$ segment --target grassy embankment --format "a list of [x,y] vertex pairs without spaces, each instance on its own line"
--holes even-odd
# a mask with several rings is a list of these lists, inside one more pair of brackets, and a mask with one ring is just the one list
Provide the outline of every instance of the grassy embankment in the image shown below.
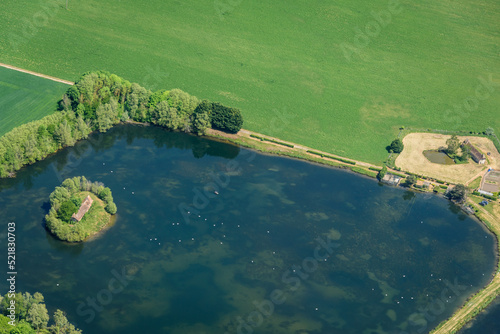
[[376,178],[380,167],[375,166],[367,163],[359,162],[323,152],[312,150],[302,146],[296,145],[259,134],[256,134],[247,130],[240,131],[237,135],[232,135],[211,129],[208,132],[208,136],[212,138],[237,144],[247,148],[253,149],[263,153],[267,153],[295,158],[330,166],[344,169],[348,169],[359,174],[374,178]]
[[[388,10],[388,0],[363,1],[342,0],[312,4],[298,0],[292,0],[280,3],[261,0],[229,2],[222,14],[215,9],[213,1],[152,1],[146,2],[101,0],[71,2],[69,12],[64,9],[65,1],[57,0],[60,9],[44,10],[44,3],[29,5],[25,1],[3,0],[0,6],[0,61],[35,71],[74,81],[85,71],[105,69],[152,89],[177,87],[197,96],[240,108],[246,121],[244,128],[348,158],[380,164],[387,156],[385,149],[402,125],[418,128],[484,131],[489,125],[500,133],[500,119],[496,115],[500,101],[500,94],[494,93],[479,102],[480,114],[466,111],[463,105],[480,84],[479,76],[487,79],[490,73],[496,81],[500,75],[497,59],[499,2],[494,0],[462,0],[447,2],[401,0],[401,13],[392,15],[390,23],[386,26],[348,61],[340,47],[342,43],[354,44],[357,26],[363,31],[367,23],[375,21],[370,12]],[[30,30],[28,25],[34,21],[42,25]],[[40,15],[46,13],[48,21],[40,21]],[[461,110],[454,112],[454,105],[460,105]]]

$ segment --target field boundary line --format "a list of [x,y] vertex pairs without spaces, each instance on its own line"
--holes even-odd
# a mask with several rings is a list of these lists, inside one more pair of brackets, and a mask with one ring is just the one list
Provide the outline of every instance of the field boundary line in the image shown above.
[[6,68],[25,73],[39,77],[62,83],[69,85],[73,85],[76,83],[69,81],[65,80],[40,73],[35,72],[27,70],[14,66],[2,63],[0,63],[0,66]]

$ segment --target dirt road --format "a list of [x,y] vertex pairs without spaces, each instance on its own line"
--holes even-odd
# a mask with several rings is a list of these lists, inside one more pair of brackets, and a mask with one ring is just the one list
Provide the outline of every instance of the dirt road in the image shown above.
[[69,85],[74,85],[74,82],[68,81],[50,76],[35,72],[23,69],[10,65],[5,64],[0,62],[0,66],[6,68],[10,69],[29,74],[47,79]]

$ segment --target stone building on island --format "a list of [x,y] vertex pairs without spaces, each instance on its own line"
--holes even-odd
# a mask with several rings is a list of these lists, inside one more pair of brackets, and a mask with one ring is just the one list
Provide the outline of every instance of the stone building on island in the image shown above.
[[79,222],[88,211],[90,208],[93,202],[93,201],[89,194],[83,202],[77,213],[74,213],[72,216],[72,220]]

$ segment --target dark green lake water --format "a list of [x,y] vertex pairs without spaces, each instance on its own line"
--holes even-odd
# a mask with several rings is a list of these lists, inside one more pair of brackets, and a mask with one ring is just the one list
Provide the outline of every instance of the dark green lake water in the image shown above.
[[[17,179],[0,181],[0,208],[4,230],[1,235],[4,246],[7,221],[17,223],[18,290],[43,293],[50,311],[57,307],[66,311],[70,320],[87,333],[328,333],[424,333],[451,314],[468,296],[486,284],[495,268],[494,238],[475,221],[467,217],[451,203],[438,197],[380,185],[375,181],[347,172],[289,159],[262,155],[230,145],[151,127],[119,126],[104,134],[96,135],[19,172]],[[43,228],[43,218],[48,208],[48,196],[63,179],[83,174],[92,181],[101,181],[111,188],[119,211],[116,223],[98,238],[81,245],[68,245],[53,239]],[[4,292],[7,287],[2,279],[0,286]]]

